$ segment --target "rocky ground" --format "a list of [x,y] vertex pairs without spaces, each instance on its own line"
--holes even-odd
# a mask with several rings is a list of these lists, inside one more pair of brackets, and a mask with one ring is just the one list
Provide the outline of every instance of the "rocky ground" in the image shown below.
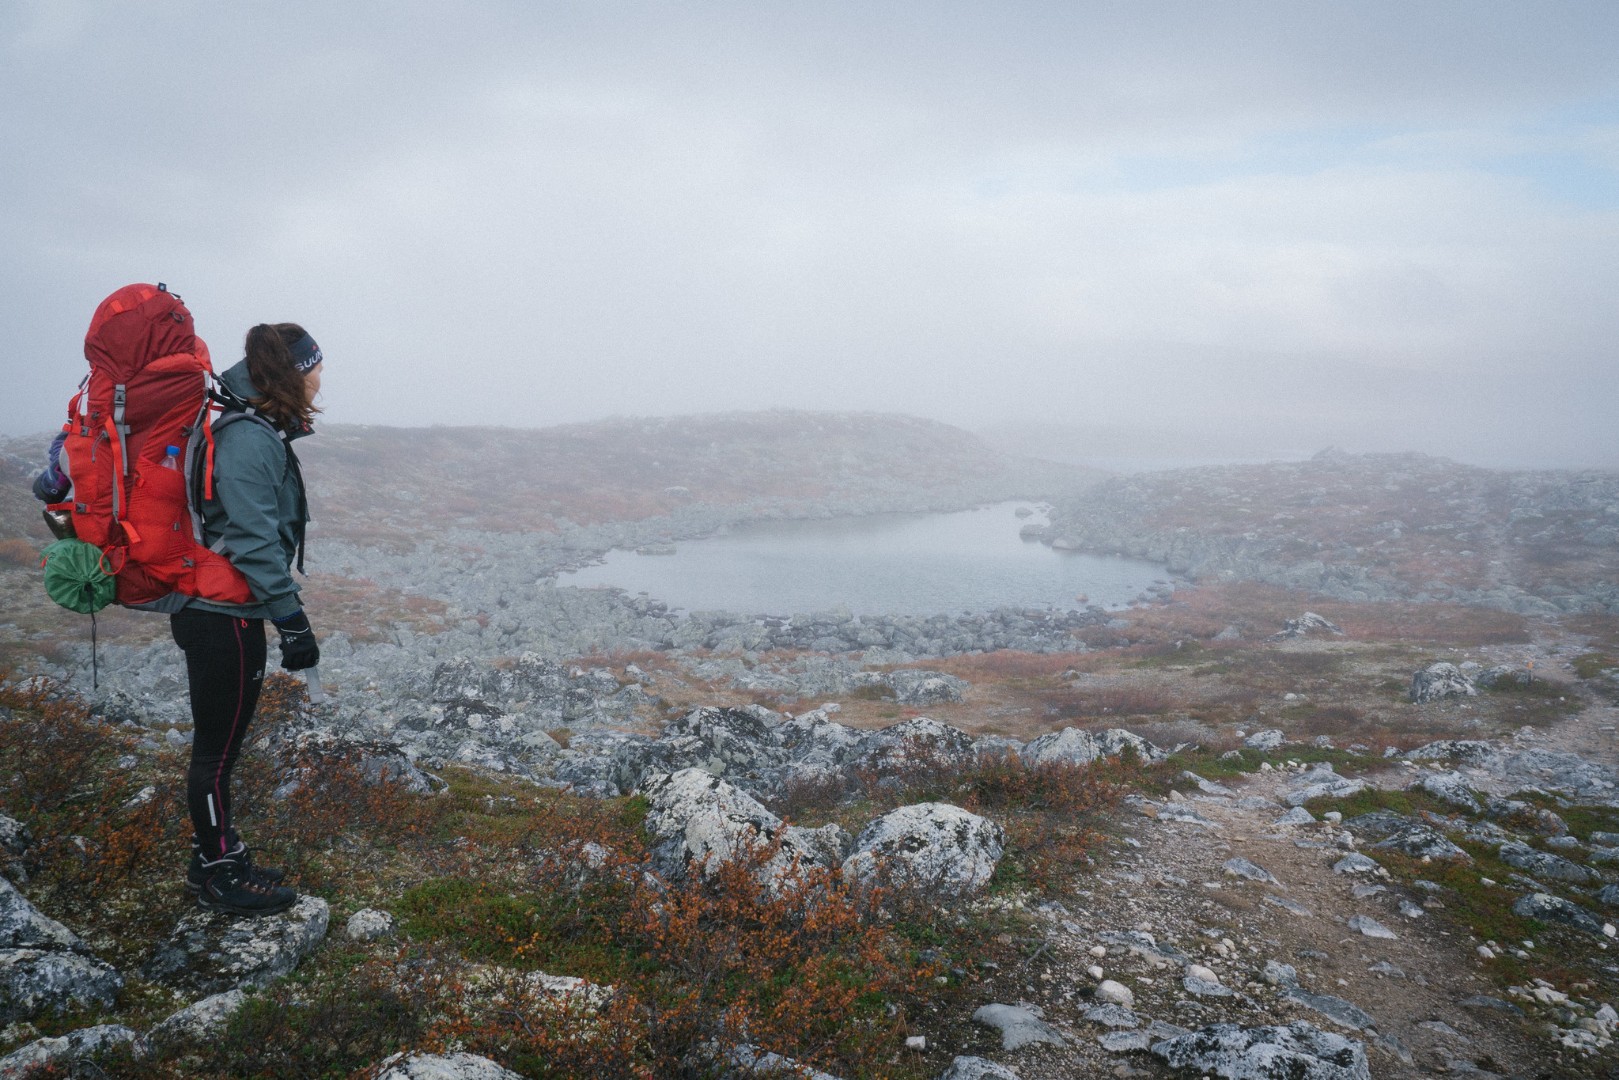
[[[42,680],[12,677],[0,690],[0,1076],[39,1067],[121,1076],[883,1076],[913,1080],[1100,1075],[1326,1078],[1426,1076],[1601,1077],[1619,1068],[1619,945],[1619,622],[1612,613],[1614,488],[1611,475],[1495,474],[1404,454],[1110,480],[1085,501],[1060,491],[1050,542],[1150,556],[1182,575],[1125,612],[995,612],[934,618],[672,613],[650,599],[554,587],[549,575],[611,546],[661,543],[751,516],[956,505],[980,492],[1029,493],[975,449],[925,424],[882,443],[879,424],[785,418],[563,433],[551,450],[572,466],[526,480],[525,531],[453,500],[432,531],[411,532],[415,492],[458,476],[385,478],[387,442],[341,432],[330,459],[368,487],[377,531],[332,527],[310,593],[336,615],[322,645],[329,701],[313,707],[293,680],[276,679],[244,767],[244,822],[305,895],[290,913],[254,923],[196,913],[174,883],[177,785],[190,736],[178,657],[160,633],[110,614],[97,689],[82,697],[87,650],[58,642],[26,603],[6,609],[6,655]],[[686,483],[639,481],[604,503],[583,483],[651,469],[673,461]],[[878,464],[931,445],[946,464],[893,479]],[[745,485],[727,477],[727,428],[758,474]],[[774,441],[815,465],[789,468],[758,447]],[[21,555],[5,571],[8,590],[25,578]],[[453,437],[434,461],[461,462]]]

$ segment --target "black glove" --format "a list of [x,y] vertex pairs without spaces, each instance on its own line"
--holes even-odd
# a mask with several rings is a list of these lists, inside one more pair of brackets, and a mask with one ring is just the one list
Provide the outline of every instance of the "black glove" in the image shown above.
[[304,611],[301,609],[291,615],[272,620],[280,635],[281,655],[281,666],[288,671],[296,671],[318,666],[320,654],[315,635]]

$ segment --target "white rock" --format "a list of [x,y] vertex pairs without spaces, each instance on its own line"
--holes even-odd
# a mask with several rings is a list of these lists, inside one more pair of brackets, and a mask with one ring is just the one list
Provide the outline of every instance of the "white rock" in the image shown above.
[[1087,968],[1087,974],[1095,981],[1100,981],[1104,978],[1105,972],[1103,968],[1099,965],[1092,965]]
[[64,1066],[73,1061],[122,1045],[133,1045],[137,1054],[143,1052],[144,1046],[137,1032],[121,1025],[101,1025],[73,1031],[66,1036],[34,1040],[0,1059],[0,1077],[18,1077],[36,1074],[34,1070],[49,1069],[44,1075],[58,1075],[54,1066]]
[[1054,1028],[1026,1009],[1004,1004],[991,1004],[979,1008],[973,1015],[974,1022],[1001,1031],[1003,1049],[1010,1051],[1037,1044],[1067,1046],[1067,1040]]
[[1351,930],[1355,930],[1368,937],[1389,940],[1397,940],[1397,935],[1382,924],[1369,916],[1357,915],[1349,918],[1346,923]]
[[1134,996],[1132,991],[1122,984],[1112,980],[1104,980],[1095,989],[1093,996],[1096,1001],[1103,1003],[1120,1005],[1126,1008],[1132,1008],[1134,1004]]
[[977,1056],[956,1056],[951,1065],[937,1080],[1019,1080],[1018,1074],[1006,1067]]
[[355,912],[345,923],[345,934],[349,940],[362,942],[394,937],[397,929],[396,919],[389,913],[378,909],[365,908]]
[[401,1053],[385,1059],[375,1080],[524,1080],[520,1075],[505,1069],[489,1059],[469,1053],[460,1052],[445,1054]]
[[1005,832],[998,824],[947,803],[922,803],[898,808],[868,825],[855,841],[853,854],[842,863],[845,876],[858,881],[872,881],[881,873],[889,874],[897,883],[936,890],[946,895],[964,895],[981,889],[991,878],[1004,851]]

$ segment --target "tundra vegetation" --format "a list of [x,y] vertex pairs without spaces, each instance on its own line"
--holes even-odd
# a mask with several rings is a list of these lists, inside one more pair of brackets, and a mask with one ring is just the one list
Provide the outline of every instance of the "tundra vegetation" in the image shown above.
[[[178,811],[187,746],[159,618],[111,611],[101,620],[114,690],[86,691],[84,648],[37,590],[34,508],[0,485],[0,666],[0,872],[26,907],[77,935],[69,951],[119,973],[117,990],[38,1010],[1,996],[0,1055],[54,1046],[36,1075],[165,1077],[404,1076],[394,1054],[476,1055],[524,1077],[719,1077],[808,1067],[842,1078],[1001,1075],[957,1059],[981,1057],[1026,1080],[1072,1075],[1411,1076],[1447,1073],[1603,1077],[1618,1068],[1619,912],[1619,624],[1610,597],[1619,506],[1610,477],[1488,473],[1421,457],[1353,458],[1109,480],[1006,460],[937,424],[775,415],[558,428],[519,454],[509,433],[433,432],[434,453],[394,466],[412,433],[340,428],[309,472],[340,571],[311,575],[308,606],[331,614],[334,698],[366,707],[311,706],[299,681],[272,675],[237,783],[243,833],[312,900],[297,957],[251,978],[210,1023],[179,1011],[218,991],[171,962],[186,935],[208,938],[180,884],[187,828]],[[1056,504],[1049,541],[1168,558],[1180,577],[1134,606],[1049,627],[962,622],[847,652],[761,647],[763,627],[508,588],[433,572],[449,551],[498,569],[503,546],[526,543],[528,584],[621,538],[684,537],[745,518],[957,506],[1018,494]],[[845,859],[866,831],[910,808],[945,806],[988,823],[993,871],[970,886],[904,872],[901,858]],[[752,825],[721,836],[669,829],[655,779],[697,767]],[[521,493],[510,513],[458,488],[471,464],[509,451]],[[905,641],[979,640],[1006,631],[1040,647],[906,652]],[[618,620],[572,635],[524,621],[554,607]],[[47,1041],[111,1025],[126,1032],[96,1051]],[[1,465],[25,478],[31,450],[9,443]],[[34,946],[0,939],[7,963]]]

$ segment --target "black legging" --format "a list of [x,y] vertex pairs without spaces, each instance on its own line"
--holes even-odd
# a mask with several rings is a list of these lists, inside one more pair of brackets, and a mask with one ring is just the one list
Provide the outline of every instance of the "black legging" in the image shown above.
[[194,727],[192,754],[187,776],[187,806],[205,859],[216,859],[229,850],[231,830],[230,778],[258,700],[266,666],[267,646],[263,620],[241,618],[218,613],[185,609],[171,616],[171,633],[185,655]]

